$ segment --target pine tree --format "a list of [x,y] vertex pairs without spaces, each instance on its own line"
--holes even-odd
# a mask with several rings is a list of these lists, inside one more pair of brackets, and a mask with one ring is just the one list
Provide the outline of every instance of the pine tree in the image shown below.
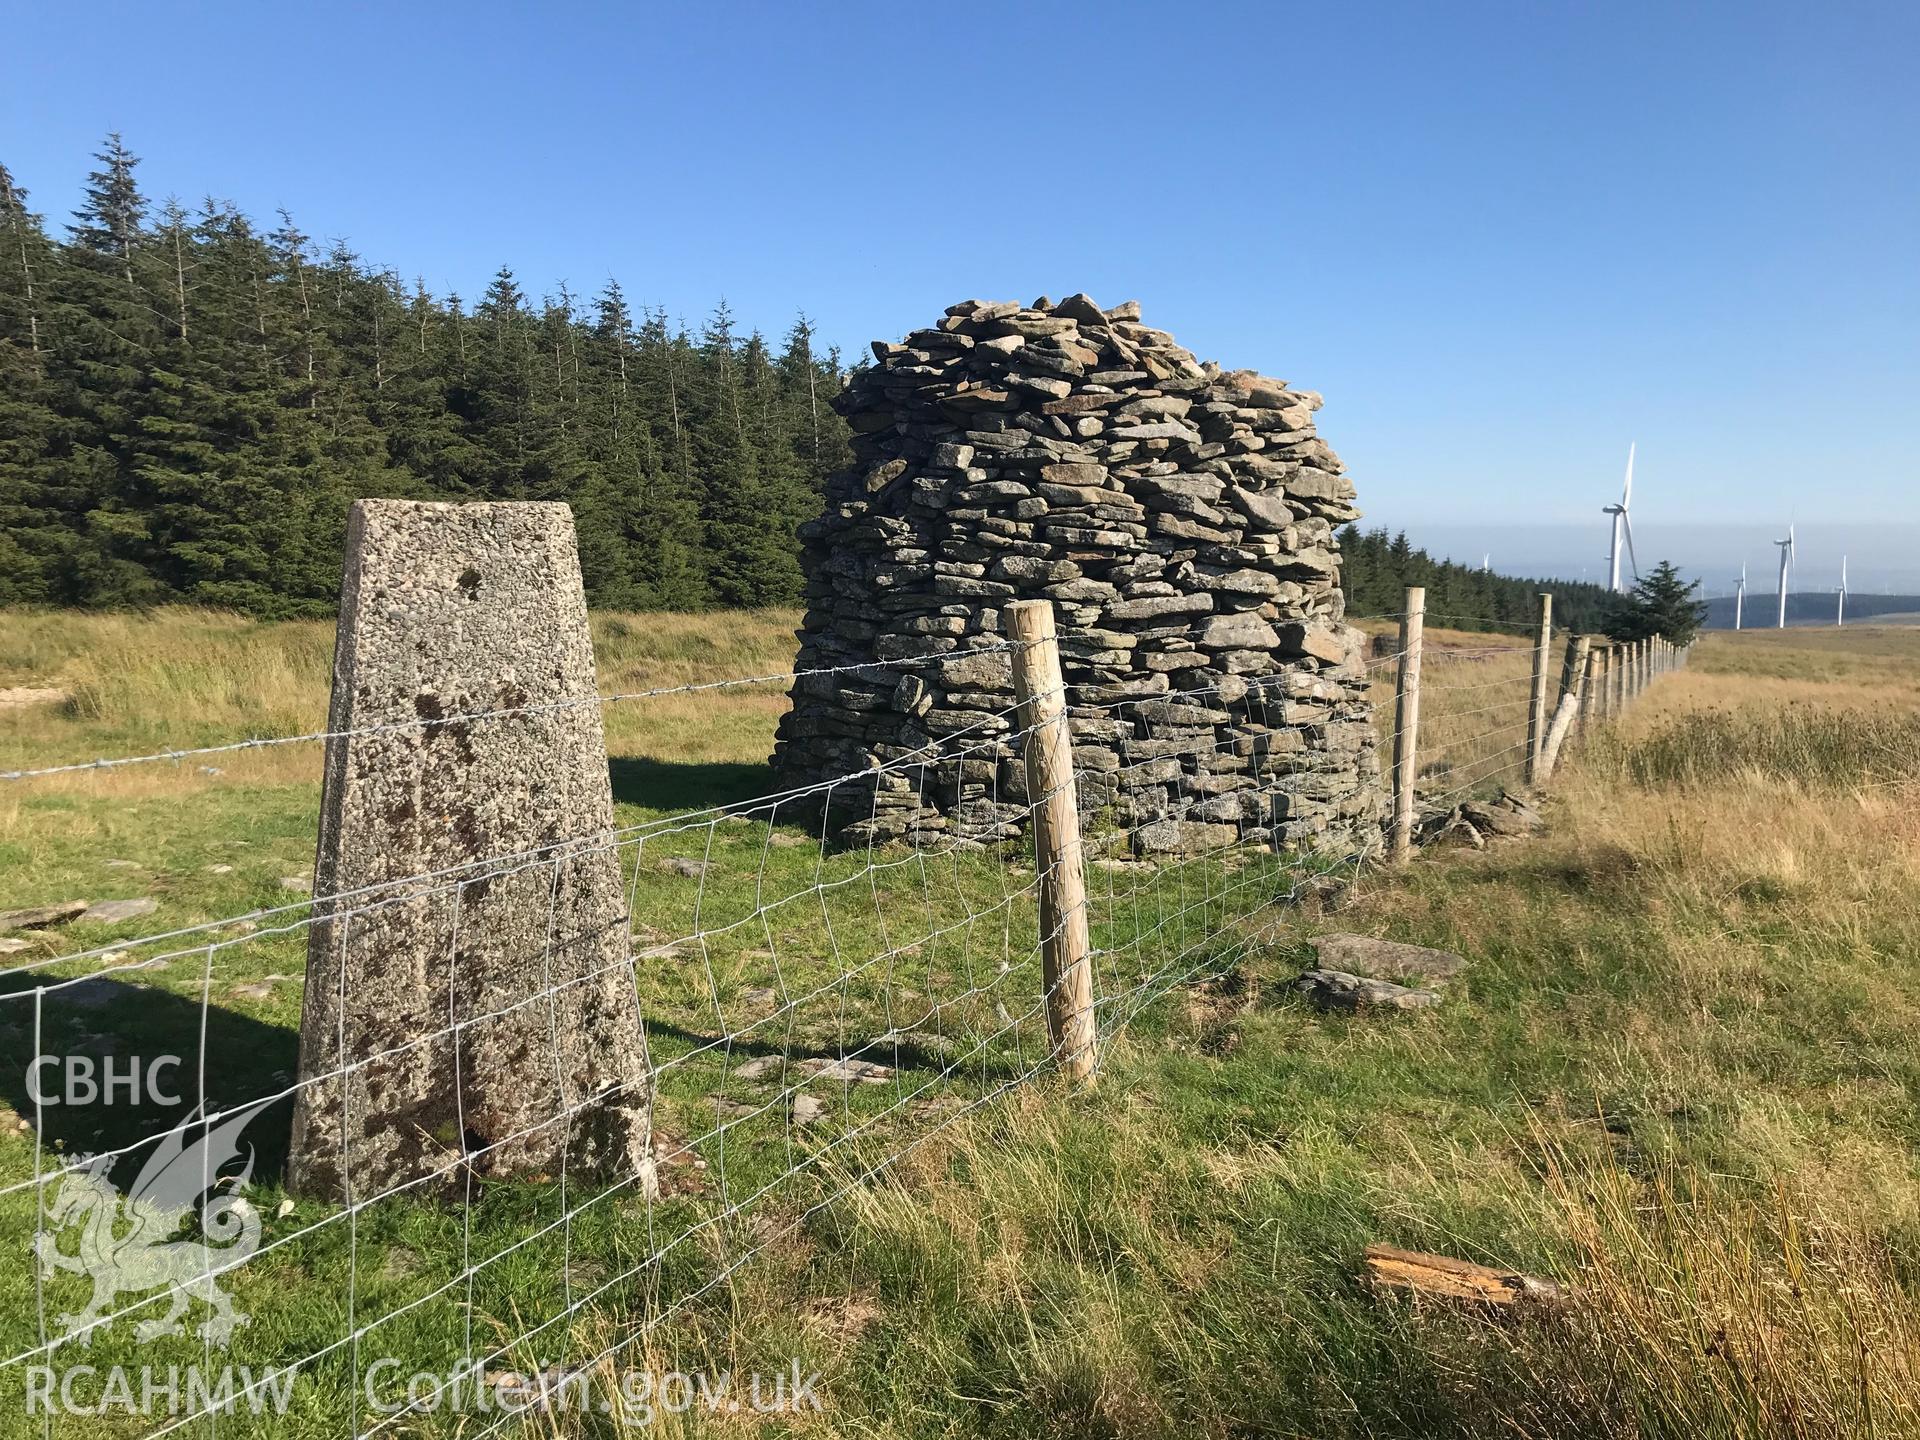
[[700,349],[706,380],[695,401],[690,444],[701,495],[700,510],[710,562],[710,580],[716,601],[733,607],[787,603],[798,595],[800,575],[789,532],[783,535],[782,497],[789,473],[781,449],[765,421],[762,373],[766,366],[765,346],[756,335],[743,345],[734,334],[730,308],[722,300],[704,329]]
[[151,508],[130,473],[129,460],[164,326],[165,312],[156,302],[142,221],[148,206],[134,179],[137,161],[113,133],[98,156],[102,168],[92,173],[63,254],[54,308],[54,382],[69,425],[65,444],[54,458],[57,483],[72,503],[78,538],[63,587],[75,596],[106,604],[149,603],[166,597],[166,588],[155,567]]
[[51,266],[51,249],[39,217],[29,212],[27,192],[17,186],[5,166],[0,164],[0,335],[23,345],[36,357],[41,351],[45,281]]
[[129,289],[137,287],[133,270],[133,254],[143,238],[142,229],[147,203],[139,191],[133,173],[140,161],[127,150],[119,132],[110,132],[101,151],[95,157],[102,167],[88,175],[84,204],[75,214],[76,225],[69,227],[76,245],[118,261]]
[[582,347],[585,362],[581,413],[594,470],[589,491],[577,502],[584,569],[598,572],[596,604],[641,608],[692,603],[705,590],[691,558],[698,547],[698,512],[675,497],[661,469],[658,452],[640,400],[633,320],[618,282],[610,282],[594,304],[594,322]]
[[41,318],[52,251],[38,217],[27,209],[27,195],[0,166],[0,603],[44,603],[62,600],[61,576],[67,572],[78,540],[71,496],[63,492],[54,473],[62,423],[49,373]]
[[318,350],[318,329],[313,310],[313,299],[308,278],[310,238],[300,231],[284,207],[278,213],[282,224],[268,238],[278,278],[281,301],[276,317],[287,335],[298,343],[288,346],[287,359],[295,363],[292,372],[299,380],[304,408],[317,409],[319,355]]
[[527,467],[533,422],[533,376],[525,298],[511,270],[503,265],[475,310],[470,332],[470,357],[462,397],[466,416],[472,427],[483,469],[475,477],[475,498],[502,500],[526,498]]
[[1692,642],[1706,618],[1709,606],[1698,598],[1699,582],[1686,582],[1671,562],[1663,560],[1648,574],[1641,578],[1629,595],[1619,601],[1607,618],[1606,633],[1618,640],[1633,641],[1659,636],[1680,647]]

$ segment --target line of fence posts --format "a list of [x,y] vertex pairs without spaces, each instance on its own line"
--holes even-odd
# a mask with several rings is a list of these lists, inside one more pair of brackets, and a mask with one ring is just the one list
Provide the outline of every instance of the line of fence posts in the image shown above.
[[[1032,806],[1045,1011],[1052,1057],[1069,1079],[1091,1076],[1097,1060],[1084,854],[1073,768],[1072,744],[1052,604],[1047,601],[1017,601],[1003,610],[1003,628],[1015,645],[1011,660],[1026,784]],[[1534,786],[1549,780],[1570,737],[1618,716],[1656,677],[1685,665],[1688,651],[1657,637],[1622,643],[1587,634],[1567,635],[1556,698],[1549,704],[1553,595],[1542,591],[1532,656],[1525,764],[1526,782]],[[1396,864],[1410,857],[1415,820],[1425,602],[1423,586],[1405,590],[1397,659],[1389,859]]]
[[[1549,677],[1553,639],[1553,597],[1551,592],[1538,592],[1539,612],[1532,658],[1524,773],[1529,786],[1546,782],[1571,736],[1585,733],[1596,723],[1616,719],[1657,677],[1685,665],[1688,651],[1658,636],[1625,643],[1587,634],[1567,635],[1557,695],[1549,699]],[[1388,856],[1395,864],[1409,857],[1415,818],[1425,593],[1420,586],[1405,589],[1396,680],[1392,822]]]

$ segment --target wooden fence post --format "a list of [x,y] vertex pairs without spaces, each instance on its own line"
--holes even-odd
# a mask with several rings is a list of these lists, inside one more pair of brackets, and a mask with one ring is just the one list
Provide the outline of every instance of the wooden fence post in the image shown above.
[[1404,862],[1410,854],[1415,804],[1415,780],[1425,588],[1409,587],[1405,589],[1396,688],[1396,724],[1393,761],[1394,791],[1394,818],[1390,859],[1396,863]]
[[1590,636],[1569,635],[1566,648],[1560,694],[1551,721],[1544,733],[1538,769],[1539,780],[1543,781],[1551,777],[1560,751],[1579,715],[1585,692],[1585,682],[1590,663]]
[[1053,1058],[1071,1080],[1090,1076],[1097,1058],[1084,864],[1068,721],[1052,603],[1044,600],[1011,602],[1003,611],[1004,630],[1017,647],[1012,654],[1012,668],[1027,787],[1033,818],[1043,979],[1048,1030]]
[[1579,695],[1576,722],[1577,733],[1584,735],[1589,731],[1596,718],[1596,711],[1601,683],[1602,651],[1593,642],[1593,637],[1587,636],[1588,648],[1583,668],[1579,678]]
[[1547,662],[1552,632],[1552,593],[1540,592],[1540,615],[1537,642],[1533,658],[1532,683],[1527,742],[1528,748],[1524,773],[1527,784],[1531,785],[1537,782],[1546,738],[1547,710]]

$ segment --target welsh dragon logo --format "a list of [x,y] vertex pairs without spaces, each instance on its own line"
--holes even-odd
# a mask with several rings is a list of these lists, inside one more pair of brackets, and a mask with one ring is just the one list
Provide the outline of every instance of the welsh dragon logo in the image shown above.
[[[201,1109],[162,1138],[123,1198],[110,1181],[113,1156],[80,1157],[79,1167],[65,1176],[34,1244],[43,1277],[65,1271],[90,1277],[94,1290],[83,1311],[58,1317],[67,1334],[86,1343],[113,1321],[117,1297],[142,1295],[166,1286],[166,1313],[135,1324],[139,1341],[184,1333],[182,1317],[196,1298],[211,1311],[196,1333],[207,1341],[224,1344],[249,1316],[235,1310],[213,1271],[251,1256],[261,1242],[260,1214],[236,1192],[250,1180],[255,1159],[250,1147],[240,1170],[230,1177],[220,1173],[240,1158],[240,1132],[262,1107],[254,1104],[207,1127],[197,1124]],[[77,1252],[69,1255],[59,1248],[60,1234],[80,1226]],[[183,1223],[197,1215],[199,1238],[182,1238]]]

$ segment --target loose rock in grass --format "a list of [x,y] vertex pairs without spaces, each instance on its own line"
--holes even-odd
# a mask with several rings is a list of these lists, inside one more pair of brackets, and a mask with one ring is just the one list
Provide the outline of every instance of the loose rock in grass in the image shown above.
[[1373,1008],[1404,1010],[1417,1010],[1437,1005],[1441,998],[1437,991],[1409,987],[1332,970],[1311,970],[1301,976],[1296,985],[1312,1002],[1324,1009],[1364,1010]]
[[1420,979],[1436,985],[1458,974],[1467,963],[1459,955],[1440,950],[1350,933],[1333,933],[1312,938],[1308,943],[1313,946],[1325,969],[1376,979],[1406,980]]
[[89,922],[104,924],[118,923],[151,915],[158,909],[158,902],[150,898],[133,898],[92,903],[85,916]]
[[90,908],[87,900],[73,900],[46,905],[0,912],[0,930],[40,929],[70,921],[84,914]]

